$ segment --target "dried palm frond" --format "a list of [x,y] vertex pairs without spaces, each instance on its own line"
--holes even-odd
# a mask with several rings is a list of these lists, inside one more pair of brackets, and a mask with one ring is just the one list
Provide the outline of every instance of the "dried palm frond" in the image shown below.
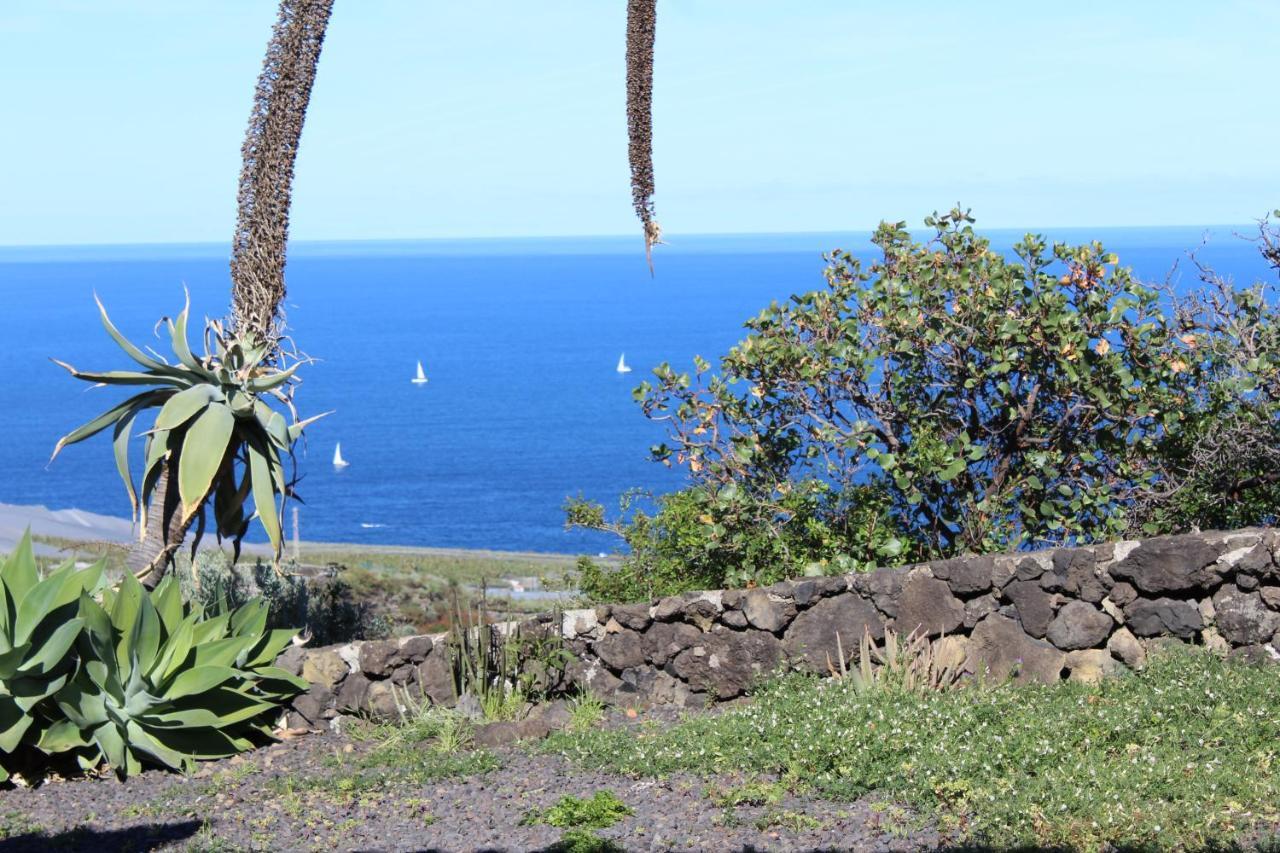
[[652,93],[656,23],[656,0],[628,0],[627,10],[626,61],[626,105],[628,125],[628,147],[633,205],[643,227],[646,256],[650,270],[653,275],[652,246],[661,243],[661,229],[654,217],[654,177],[652,151]]
[[242,337],[255,337],[275,350],[282,328],[281,305],[285,295],[284,271],[292,182],[296,155],[333,0],[282,0],[257,86],[247,133],[242,148],[242,166],[238,195],[238,216],[231,261],[234,325]]

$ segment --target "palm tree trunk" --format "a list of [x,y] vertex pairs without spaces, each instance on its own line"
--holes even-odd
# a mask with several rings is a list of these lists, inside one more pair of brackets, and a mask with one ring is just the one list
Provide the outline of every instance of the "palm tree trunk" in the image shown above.
[[163,466],[149,505],[146,509],[145,535],[133,543],[126,557],[125,568],[139,576],[146,588],[153,589],[163,578],[173,563],[175,554],[182,544],[194,518],[183,521],[177,486],[169,487],[174,480],[170,477],[174,463],[166,462]]

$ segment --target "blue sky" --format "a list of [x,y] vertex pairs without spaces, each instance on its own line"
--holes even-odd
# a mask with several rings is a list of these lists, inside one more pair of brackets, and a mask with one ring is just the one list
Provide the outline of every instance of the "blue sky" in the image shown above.
[[[875,2],[848,0],[663,0],[659,9],[655,120],[657,209],[667,233],[864,229],[885,218],[911,220],[961,200],[989,227],[1245,223],[1280,204],[1280,114],[1274,102],[1275,48],[1280,42],[1280,4],[1269,0],[1074,2]],[[296,240],[632,233],[623,108],[623,0],[477,0],[463,4],[417,0],[337,0],[298,163],[292,233]],[[0,4],[0,244],[228,241],[232,228],[240,141],[276,3],[266,0],[4,0]]]

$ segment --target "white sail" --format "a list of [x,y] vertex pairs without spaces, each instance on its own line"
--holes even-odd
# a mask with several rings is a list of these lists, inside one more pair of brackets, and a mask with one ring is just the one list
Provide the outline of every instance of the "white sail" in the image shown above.
[[625,353],[620,355],[620,357],[616,369],[617,372],[622,373],[628,373],[632,371],[632,369],[625,361]]
[[342,456],[340,447],[340,443],[336,443],[332,463],[335,468],[343,468],[348,466],[349,464]]
[[417,361],[416,376],[411,381],[415,384],[424,384],[428,382],[428,380],[425,374],[421,360]]

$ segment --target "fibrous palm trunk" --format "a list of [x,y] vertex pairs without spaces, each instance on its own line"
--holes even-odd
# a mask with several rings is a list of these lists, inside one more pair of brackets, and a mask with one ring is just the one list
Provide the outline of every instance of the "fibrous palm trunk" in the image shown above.
[[126,557],[125,567],[139,577],[147,588],[154,588],[166,574],[194,519],[183,520],[177,488],[169,489],[168,485],[171,481],[170,470],[173,466],[171,462],[162,467],[150,504],[145,510],[144,530],[142,537],[133,543]]

